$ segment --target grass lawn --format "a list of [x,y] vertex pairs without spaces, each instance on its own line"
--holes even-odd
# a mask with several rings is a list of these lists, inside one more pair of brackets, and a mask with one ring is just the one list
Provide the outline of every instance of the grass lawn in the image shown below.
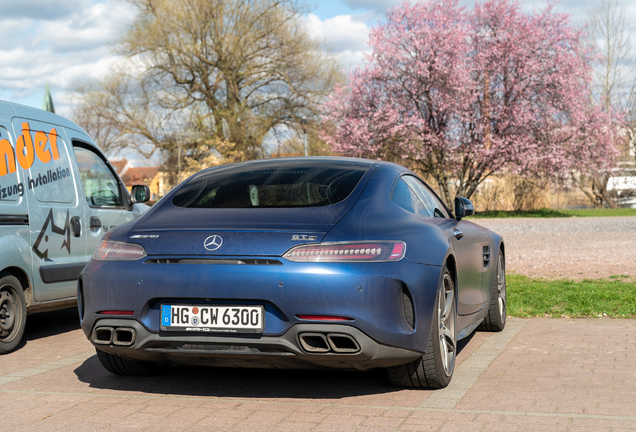
[[488,211],[480,212],[466,219],[477,218],[518,218],[525,217],[548,218],[581,217],[599,217],[622,216],[636,216],[636,209],[630,208],[608,209],[588,209],[554,210],[544,209],[524,211],[517,212],[513,211]]
[[577,318],[586,317],[636,318],[636,278],[624,275],[615,275],[607,279],[581,280],[583,281],[535,279],[525,276],[507,274],[508,315],[516,317],[530,317],[543,316]]

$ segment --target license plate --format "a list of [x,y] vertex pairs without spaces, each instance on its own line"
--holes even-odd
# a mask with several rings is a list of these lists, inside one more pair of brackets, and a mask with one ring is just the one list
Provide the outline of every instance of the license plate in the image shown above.
[[264,326],[264,306],[210,305],[162,305],[161,322],[161,329],[166,330],[238,333],[262,333]]

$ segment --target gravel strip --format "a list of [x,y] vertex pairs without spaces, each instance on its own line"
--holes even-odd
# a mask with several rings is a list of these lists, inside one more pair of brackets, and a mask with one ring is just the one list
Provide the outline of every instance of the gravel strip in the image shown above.
[[536,277],[584,279],[585,278],[605,278],[616,275],[628,275],[636,279],[636,217],[537,218],[475,219],[471,221],[496,232],[504,237],[506,248],[506,263],[508,272]]

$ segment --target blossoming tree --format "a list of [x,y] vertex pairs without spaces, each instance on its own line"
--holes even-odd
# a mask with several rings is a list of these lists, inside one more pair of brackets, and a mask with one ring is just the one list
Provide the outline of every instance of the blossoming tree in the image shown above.
[[434,179],[444,199],[451,203],[454,195],[470,197],[481,182],[494,173],[511,172],[526,176],[561,179],[574,172],[588,172],[612,167],[615,157],[613,116],[594,105],[590,96],[591,66],[596,59],[593,53],[584,47],[582,30],[572,27],[566,15],[554,13],[551,5],[542,11],[529,14],[522,12],[519,3],[506,0],[489,0],[477,3],[469,12],[459,6],[457,0],[430,0],[412,5],[407,2],[390,10],[386,21],[373,28],[370,37],[371,54],[367,55],[364,65],[350,73],[348,84],[336,89],[325,104],[323,137],[334,151],[347,155],[394,160],[407,159]]

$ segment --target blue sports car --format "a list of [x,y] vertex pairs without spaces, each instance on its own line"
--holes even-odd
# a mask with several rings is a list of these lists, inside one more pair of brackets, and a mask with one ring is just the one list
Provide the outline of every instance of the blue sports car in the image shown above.
[[391,381],[398,386],[436,388],[447,387],[453,373],[458,341],[479,327],[489,331],[502,331],[506,318],[505,247],[501,236],[461,218],[474,213],[471,201],[457,197],[453,213],[421,179],[401,165],[373,160],[327,157],[254,160],[207,169],[190,177],[139,218],[108,233],[79,278],[78,301],[82,329],[95,348],[103,366],[112,373],[126,375],[148,375],[171,363],[237,367],[387,369]]

